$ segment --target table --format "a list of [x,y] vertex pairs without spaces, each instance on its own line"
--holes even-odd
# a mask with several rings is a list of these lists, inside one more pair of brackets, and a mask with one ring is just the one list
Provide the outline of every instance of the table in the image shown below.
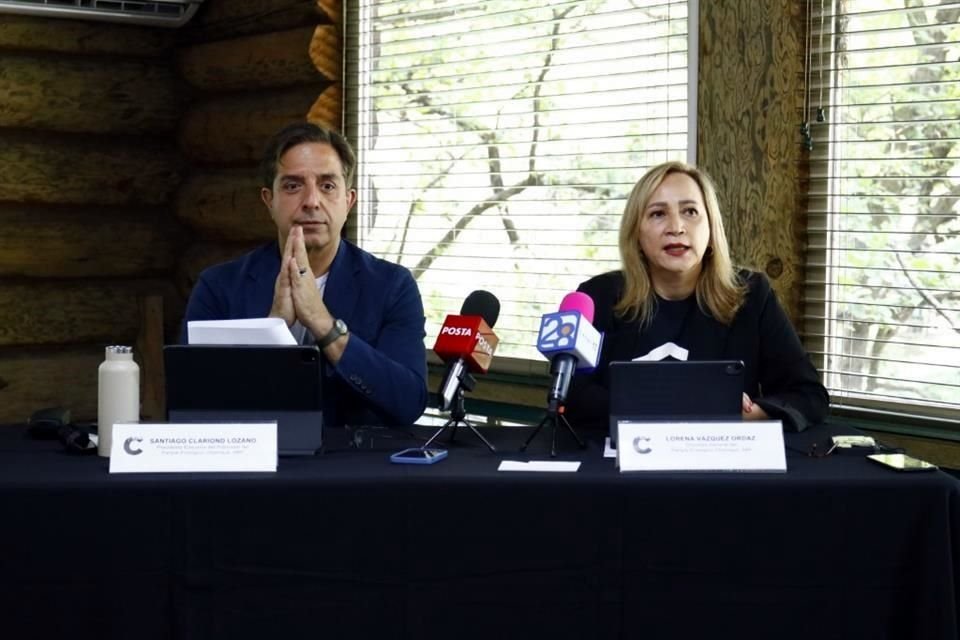
[[[447,460],[432,466],[390,465],[387,455],[413,443],[405,433],[371,430],[358,435],[359,449],[346,432],[330,435],[328,452],[313,458],[282,458],[277,474],[108,475],[106,459],[68,454],[55,442],[30,441],[19,427],[0,428],[0,549],[0,628],[6,638],[188,639],[213,638],[845,638],[958,639],[960,599],[960,483],[944,473],[896,473],[848,453],[819,458],[805,456],[812,442],[826,443],[831,426],[787,435],[787,474],[618,474],[595,438],[581,452],[561,435],[561,458],[584,460],[577,474],[498,473],[500,459],[525,459],[516,450],[529,431],[517,428],[483,429],[500,451],[492,455],[471,433],[461,430]],[[541,434],[526,454],[545,458],[549,439]]]

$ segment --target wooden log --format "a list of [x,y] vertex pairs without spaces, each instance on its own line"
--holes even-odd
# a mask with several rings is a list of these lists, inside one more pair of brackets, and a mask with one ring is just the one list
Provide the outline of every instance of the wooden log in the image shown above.
[[192,43],[219,40],[240,36],[279,31],[309,25],[339,22],[340,6],[339,0],[231,0],[216,2],[206,2],[183,31],[183,41]]
[[161,209],[103,208],[81,208],[21,205],[0,203],[0,277],[78,278],[169,274],[175,268],[184,231],[170,212]]
[[97,373],[99,365],[104,359],[104,344],[98,344],[64,348],[14,349],[8,348],[0,349],[0,423],[26,422],[30,414],[40,408],[58,406],[69,408],[75,421],[92,420],[96,418],[97,406]]
[[178,267],[175,280],[177,290],[184,300],[188,299],[191,292],[201,272],[208,267],[234,259],[248,252],[261,243],[207,243],[194,244],[185,251]]
[[165,400],[165,375],[163,357],[164,336],[163,297],[157,293],[138,296],[140,330],[137,339],[135,354],[139,354],[141,389],[141,418],[149,420],[166,421]]
[[727,235],[735,262],[767,273],[795,324],[800,321],[805,231],[800,177],[804,159],[798,128],[803,111],[803,3],[757,3],[752,0],[736,0],[729,2],[700,4],[700,35],[701,45],[698,109],[698,162],[717,182]]
[[93,136],[46,136],[9,131],[0,131],[0,200],[57,204],[120,204],[159,205],[169,200],[180,180],[181,167],[174,149],[169,142],[149,139],[118,139]]
[[139,329],[138,295],[159,294],[171,299],[171,305],[165,305],[166,326],[171,329],[179,322],[180,304],[170,281],[165,279],[139,280],[47,281],[39,284],[20,281],[0,281],[0,346],[100,343],[105,344],[133,344]]
[[338,131],[342,131],[342,92],[339,84],[333,84],[326,89],[316,100],[310,109],[307,118],[309,122],[331,129]]
[[182,110],[177,78],[169,65],[153,61],[105,60],[98,58],[54,58],[47,56],[6,54],[0,69],[0,95],[5,96],[0,105],[0,127],[23,127],[65,132],[121,134],[153,133],[158,134],[174,130]]
[[260,196],[260,182],[254,169],[235,169],[193,174],[178,192],[176,210],[177,216],[184,224],[197,231],[206,239],[233,242],[263,241],[276,237],[276,231],[269,214]]
[[325,77],[338,82],[341,80],[342,61],[341,44],[338,28],[327,26],[321,26],[316,28],[309,48],[310,58],[314,65]]
[[[181,50],[179,57],[179,67],[182,75],[192,86],[210,93],[315,84],[325,80],[311,60],[311,46],[315,32],[334,32],[334,42],[336,29],[329,24],[316,27],[306,27],[192,46]],[[336,51],[337,61],[327,61],[324,67],[339,67],[339,51]],[[331,40],[328,35],[320,39],[327,43]],[[318,55],[329,49],[324,47]],[[334,76],[327,76],[328,81]]]
[[172,30],[123,25],[100,22],[69,20],[53,20],[45,18],[10,15],[4,15],[0,21],[0,51],[29,51],[74,54],[100,54],[145,57],[158,57],[172,51],[177,41],[177,33]]
[[305,120],[324,91],[324,84],[246,95],[215,99],[200,103],[187,113],[183,121],[179,138],[181,149],[189,159],[202,163],[222,166],[237,165],[251,165],[259,162],[268,141],[279,129],[292,122]]
[[339,25],[342,21],[342,0],[317,0],[317,4],[319,8],[333,24]]

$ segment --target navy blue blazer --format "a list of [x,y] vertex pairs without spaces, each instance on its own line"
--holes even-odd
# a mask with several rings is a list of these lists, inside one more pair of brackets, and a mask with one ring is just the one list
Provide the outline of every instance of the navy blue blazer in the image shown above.
[[[410,425],[420,417],[427,403],[425,335],[425,317],[421,297],[415,281],[406,268],[380,259],[342,239],[330,269],[323,296],[324,302],[332,315],[345,321],[351,334],[343,354],[336,367],[326,362],[324,396],[325,425]],[[186,321],[261,318],[269,315],[281,259],[277,243],[272,242],[232,261],[211,267],[202,272],[191,294],[186,310],[181,340],[186,343]]]

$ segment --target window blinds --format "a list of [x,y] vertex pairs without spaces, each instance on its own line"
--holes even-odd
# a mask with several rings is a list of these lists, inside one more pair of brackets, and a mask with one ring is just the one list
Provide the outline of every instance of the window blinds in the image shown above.
[[[834,0],[811,3],[808,119],[812,135],[805,338],[838,408],[931,418],[960,424],[960,22],[960,3],[905,0]],[[818,107],[823,109],[823,122],[817,122]]]
[[410,267],[420,287],[427,313],[427,341],[431,345],[446,314],[458,312],[465,297],[475,289],[487,289],[501,300],[498,356],[539,359],[534,347],[541,314],[556,310],[561,298],[588,277],[620,267],[616,233],[627,194],[647,168],[664,160],[691,158],[694,139],[690,59],[689,2],[628,0],[358,0],[345,6],[345,129],[359,155],[356,239],[365,250]]

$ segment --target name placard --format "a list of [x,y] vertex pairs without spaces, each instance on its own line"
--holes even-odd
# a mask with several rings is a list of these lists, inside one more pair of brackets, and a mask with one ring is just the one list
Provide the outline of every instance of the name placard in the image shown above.
[[786,461],[781,422],[776,421],[684,422],[652,422],[618,421],[617,462],[621,471],[703,471],[770,472],[786,472]]
[[110,473],[196,472],[275,472],[277,468],[277,422],[264,423],[154,424],[146,423],[114,425],[109,469]]

